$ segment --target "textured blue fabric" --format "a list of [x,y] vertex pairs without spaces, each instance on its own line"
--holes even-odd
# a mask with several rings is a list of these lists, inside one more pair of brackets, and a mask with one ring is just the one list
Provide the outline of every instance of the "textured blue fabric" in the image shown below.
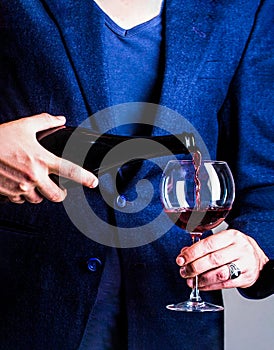
[[[104,15],[106,24],[104,32],[104,56],[106,57],[108,73],[108,87],[111,105],[116,105],[129,102],[145,102],[158,103],[160,95],[160,83],[162,79],[162,74],[160,67],[162,36],[162,18],[160,13],[159,15],[148,21],[128,30],[124,30],[114,22],[106,15]],[[144,125],[129,124],[132,122],[137,122],[141,123],[147,120],[142,120],[145,116],[141,114],[138,121],[136,115],[128,114],[122,119],[119,115],[118,124],[127,124],[114,129],[117,134],[130,135],[143,135],[149,132],[144,129]]]
[[[102,29],[104,38],[103,54],[106,58],[107,66],[107,84],[112,106],[128,102],[159,102],[160,86],[159,82],[162,78],[160,74],[160,66],[162,35],[161,14],[154,18],[129,30],[124,30],[103,13],[105,20],[105,25]],[[122,328],[126,329],[126,321],[121,321],[123,316],[121,304],[118,297],[121,297],[120,288],[120,269],[118,257],[113,252],[107,256],[102,279],[93,312],[90,316],[80,350],[90,349],[107,348],[113,349],[116,347],[121,350],[122,341],[118,342],[118,338],[122,336]],[[143,122],[144,114],[138,115],[140,119],[136,119],[136,114],[126,113],[123,118],[121,114],[116,116],[118,124],[122,124],[111,131],[117,134],[124,135],[143,135],[148,134],[150,128],[146,129],[140,124]],[[138,128],[136,122],[140,123]]]
[[161,15],[159,15],[144,23],[125,31],[115,23],[107,16],[105,20],[106,25],[104,29],[105,41],[105,54],[107,58],[108,68],[108,83],[111,100],[112,105],[128,102],[153,102],[157,103],[159,98],[159,88],[156,84],[159,78],[160,53],[162,38],[162,20]]
[[[212,158],[218,157],[228,161],[233,169],[237,192],[234,212],[230,218],[230,225],[254,237],[269,256],[273,258],[273,153],[272,74],[272,22],[273,6],[271,1],[248,0],[214,1],[181,0],[166,0],[164,11],[164,77],[161,89],[160,103],[176,111],[189,120],[199,132],[207,146]],[[1,278],[0,319],[0,349],[78,349],[81,343],[87,341],[85,330],[93,311],[108,249],[82,235],[71,223],[62,205],[45,201],[39,205],[2,204],[0,212],[0,274]],[[91,114],[112,104],[107,85],[107,61],[102,48],[104,40],[99,29],[104,26],[104,16],[90,0],[0,0],[0,121],[3,122],[42,112],[67,115],[68,124],[77,125]],[[137,248],[121,249],[121,269],[126,308],[128,349],[148,349],[219,350],[223,348],[223,313],[196,315],[167,312],[165,303],[187,298],[189,290],[178,274],[175,257],[183,246],[191,242],[178,228],[172,228],[167,234],[150,244]],[[90,203],[105,220],[113,219],[121,227],[131,224],[142,225],[158,214],[160,207],[156,193],[147,209],[134,216],[122,211],[110,213],[99,191],[95,189],[90,197]],[[125,187],[126,198],[134,198],[134,186],[139,179],[146,178],[156,187],[160,172],[145,163],[139,174]],[[102,260],[102,267],[93,273],[87,269],[86,262],[91,256]],[[92,228],[98,236],[106,234],[103,227],[93,227],[80,209],[80,214],[85,225]],[[221,303],[221,292],[205,293],[205,299]],[[71,190],[66,201],[77,208],[78,196]],[[107,120],[92,126],[96,131],[108,127]],[[167,129],[173,123],[167,116],[160,121]],[[105,182],[110,198],[113,190],[111,182]]]
[[122,350],[123,346],[123,341],[126,345],[126,329],[127,331],[126,319],[123,313],[123,301],[121,287],[121,279],[120,264],[118,254],[116,250],[110,249],[106,256],[106,260],[98,292],[95,303],[93,307],[93,312],[90,314],[82,341],[78,350],[103,349],[107,348],[112,349]]

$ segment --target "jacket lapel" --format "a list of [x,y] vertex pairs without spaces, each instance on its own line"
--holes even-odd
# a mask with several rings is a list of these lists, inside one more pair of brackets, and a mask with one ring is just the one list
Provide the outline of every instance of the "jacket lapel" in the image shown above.
[[45,0],[46,6],[52,18],[59,30],[64,45],[78,81],[79,87],[86,105],[87,110],[90,115],[108,106],[108,93],[105,75],[105,61],[102,48],[103,42],[103,33],[102,29],[104,25],[104,18],[92,0]]
[[[178,112],[188,119],[193,126],[201,131],[212,127],[211,137],[205,141],[216,145],[216,140],[212,136],[217,130],[216,118],[226,96],[231,81],[239,63],[251,30],[258,5],[259,0],[242,0],[241,2],[233,0],[227,6],[217,1],[182,0],[167,0],[164,13],[166,26],[165,35],[165,56],[164,79],[160,103]],[[161,120],[163,125],[169,126],[170,121]],[[174,125],[178,133],[178,125]]]
[[199,10],[196,6],[197,0],[186,0],[183,2],[179,0],[166,0],[165,10],[164,14],[165,28],[164,38],[165,42],[165,57],[164,80],[162,94],[162,101],[174,101],[174,93],[179,93],[180,101],[176,98],[176,107],[184,106],[186,98],[191,94],[191,88],[196,73],[200,66],[201,58],[205,53],[208,43],[207,29],[208,25],[205,19],[209,10],[204,4],[204,2],[200,2]]

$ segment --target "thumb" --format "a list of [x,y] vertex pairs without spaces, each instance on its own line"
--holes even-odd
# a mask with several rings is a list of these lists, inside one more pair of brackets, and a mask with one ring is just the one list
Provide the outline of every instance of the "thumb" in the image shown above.
[[54,116],[46,113],[42,113],[42,114],[37,115],[26,118],[24,118],[24,122],[28,128],[35,132],[39,132],[40,131],[49,129],[64,125],[67,119],[63,116]]

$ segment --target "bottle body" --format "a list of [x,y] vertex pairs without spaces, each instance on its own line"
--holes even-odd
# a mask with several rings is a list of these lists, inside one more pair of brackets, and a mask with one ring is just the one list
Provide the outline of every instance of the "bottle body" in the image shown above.
[[[193,133],[184,133],[175,135],[151,136],[125,136],[106,134],[101,135],[84,128],[65,127],[50,131],[45,135],[42,134],[37,137],[40,144],[52,153],[59,157],[63,157],[79,165],[92,172],[96,175],[105,173],[115,169],[119,169],[123,164],[130,160],[124,158],[123,152],[116,152],[116,156],[114,156],[102,165],[102,161],[111,150],[125,142],[125,147],[129,153],[128,145],[134,147],[135,141],[135,149],[132,148],[132,159],[129,161],[135,163],[143,160],[163,156],[170,154],[191,154],[197,150]],[[72,136],[75,144],[70,148],[70,152],[64,155],[63,153],[68,141],[71,140]],[[85,154],[85,158],[84,163],[79,155]],[[133,141],[131,144],[129,141]]]

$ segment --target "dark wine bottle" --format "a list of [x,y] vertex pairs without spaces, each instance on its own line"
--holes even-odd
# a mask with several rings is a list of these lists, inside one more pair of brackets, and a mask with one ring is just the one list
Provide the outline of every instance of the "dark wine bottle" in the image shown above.
[[197,148],[195,142],[194,134],[185,132],[174,135],[170,134],[162,136],[120,136],[107,133],[103,134],[99,134],[88,129],[84,128],[67,127],[61,128],[53,129],[46,133],[43,132],[38,135],[37,138],[41,145],[49,151],[59,157],[63,157],[63,152],[69,139],[73,136],[73,145],[65,158],[77,164],[81,161],[79,155],[86,154],[84,164],[80,164],[86,169],[92,172],[96,175],[106,173],[114,169],[119,169],[124,163],[123,154],[113,157],[107,164],[101,165],[102,161],[109,151],[118,145],[126,141],[142,139],[154,141],[148,148],[146,143],[139,142],[136,148],[133,157],[130,161],[134,163],[145,159],[149,159],[170,154],[192,154],[196,152]]

